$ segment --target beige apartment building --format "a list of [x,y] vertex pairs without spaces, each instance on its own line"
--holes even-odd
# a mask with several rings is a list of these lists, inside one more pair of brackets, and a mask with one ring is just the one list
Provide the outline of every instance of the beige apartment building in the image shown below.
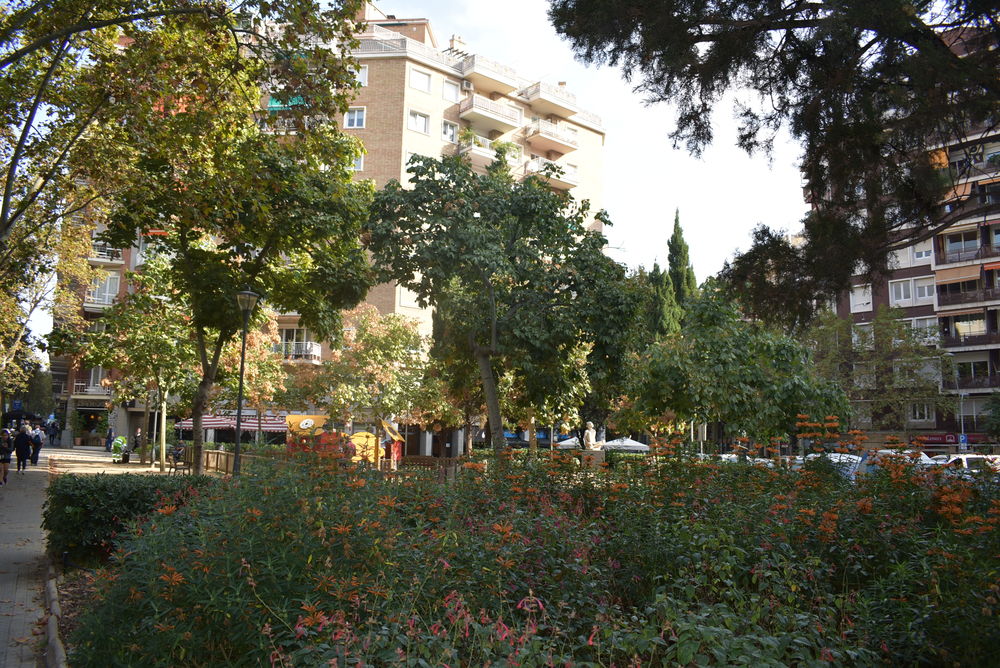
[[[355,163],[356,178],[372,180],[379,189],[393,179],[407,183],[406,164],[413,155],[436,157],[458,154],[466,156],[474,167],[482,171],[495,157],[493,142],[510,142],[517,147],[509,159],[516,175],[525,176],[539,171],[550,161],[563,170],[561,176],[548,179],[552,187],[569,192],[576,200],[588,199],[595,211],[601,207],[604,133],[600,118],[582,109],[564,82],[547,83],[475,53],[458,37],[451,37],[446,48],[439,44],[428,18],[397,18],[368,3],[359,18],[365,26],[353,55],[359,63],[358,80],[361,85],[353,104],[340,123],[342,129],[361,140],[367,153]],[[423,334],[430,335],[430,311],[419,307],[412,292],[393,283],[373,287],[366,300],[384,313],[398,313],[417,320]],[[288,361],[318,363],[329,354],[325,345],[313,340],[309,331],[298,327],[294,314],[279,317],[284,355]],[[273,100],[268,104],[272,112],[281,115],[282,104]]]

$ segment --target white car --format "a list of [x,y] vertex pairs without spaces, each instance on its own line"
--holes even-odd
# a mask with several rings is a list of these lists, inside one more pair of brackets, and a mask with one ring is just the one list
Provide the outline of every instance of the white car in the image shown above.
[[959,469],[970,471],[993,471],[987,458],[983,455],[971,454],[954,454],[948,455],[944,464]]

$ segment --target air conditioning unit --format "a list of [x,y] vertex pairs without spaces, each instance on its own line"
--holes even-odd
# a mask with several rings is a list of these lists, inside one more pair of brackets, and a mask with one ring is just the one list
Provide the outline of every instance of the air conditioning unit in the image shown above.
[[461,87],[463,91],[473,91],[474,87],[473,82],[464,79],[461,83]]

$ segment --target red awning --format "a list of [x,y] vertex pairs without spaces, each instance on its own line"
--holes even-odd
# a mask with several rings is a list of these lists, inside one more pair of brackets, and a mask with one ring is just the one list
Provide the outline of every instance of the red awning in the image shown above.
[[[202,429],[230,429],[235,428],[235,419],[226,416],[204,415],[202,418]],[[189,430],[193,428],[193,419],[189,418],[176,424],[174,428]]]

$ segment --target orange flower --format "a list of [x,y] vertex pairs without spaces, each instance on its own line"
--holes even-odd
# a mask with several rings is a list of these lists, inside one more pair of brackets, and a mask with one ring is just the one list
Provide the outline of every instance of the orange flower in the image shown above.
[[172,568],[170,572],[159,575],[159,579],[164,581],[170,586],[175,586],[180,584],[185,581],[183,575],[174,570]]

